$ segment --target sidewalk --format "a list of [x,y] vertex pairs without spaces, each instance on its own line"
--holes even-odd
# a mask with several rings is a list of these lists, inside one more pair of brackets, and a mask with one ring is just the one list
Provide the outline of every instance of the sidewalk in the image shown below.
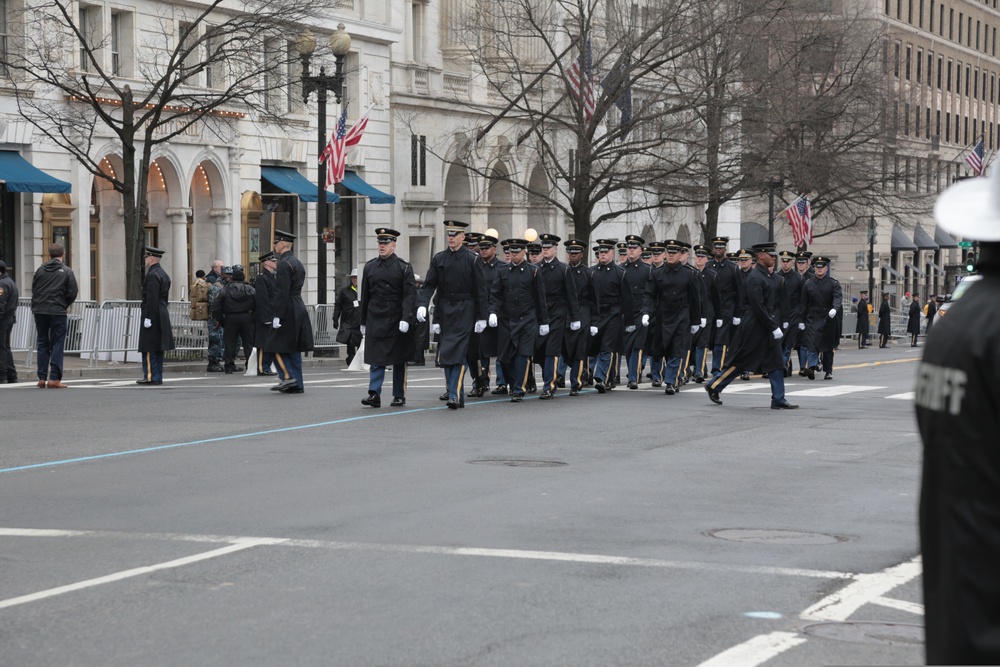
[[[68,355],[64,357],[63,370],[63,378],[81,378],[96,377],[109,378],[132,377],[139,378],[142,373],[142,363],[113,361],[97,361],[93,367],[90,360]],[[207,375],[207,360],[187,361],[168,361],[164,361],[164,372],[169,374],[188,373],[198,373]],[[316,368],[345,369],[346,365],[342,357],[304,357],[302,361],[303,368]],[[33,380],[36,376],[34,366],[28,367],[24,365],[24,359],[22,355],[16,362],[19,378],[23,381]],[[243,360],[238,358],[237,363],[238,367],[243,368]]]

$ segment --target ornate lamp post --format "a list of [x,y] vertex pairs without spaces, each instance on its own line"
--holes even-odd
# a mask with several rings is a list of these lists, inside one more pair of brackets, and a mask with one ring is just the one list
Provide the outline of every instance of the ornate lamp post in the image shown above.
[[315,91],[317,95],[318,109],[318,136],[317,151],[322,161],[319,166],[318,176],[316,230],[318,242],[317,266],[318,270],[318,291],[317,302],[321,304],[327,303],[327,254],[324,237],[324,229],[328,219],[325,182],[326,159],[322,157],[327,143],[326,111],[327,91],[332,92],[337,104],[341,104],[345,79],[344,66],[345,58],[350,51],[351,39],[343,24],[339,24],[336,31],[330,36],[329,47],[335,59],[335,74],[327,75],[323,66],[316,75],[310,75],[309,64],[317,45],[316,37],[308,29],[296,38],[295,46],[302,62],[302,72],[303,100],[308,103],[310,94]]

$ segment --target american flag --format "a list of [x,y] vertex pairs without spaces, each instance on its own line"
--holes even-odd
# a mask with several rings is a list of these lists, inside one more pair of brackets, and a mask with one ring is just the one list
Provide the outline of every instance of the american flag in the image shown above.
[[584,46],[583,53],[569,67],[566,71],[566,78],[569,84],[571,92],[582,104],[586,120],[589,122],[593,116],[596,109],[596,99],[591,48],[591,43],[588,36]]
[[981,176],[984,170],[984,139],[982,136],[970,152],[966,156],[964,161],[969,166],[976,176]]
[[369,112],[366,112],[348,131],[346,127],[346,108],[339,118],[336,129],[320,157],[319,163],[326,162],[326,171],[325,188],[329,188],[333,184],[341,182],[344,178],[346,165],[346,157],[348,149],[358,144],[367,125]]
[[788,218],[793,232],[795,246],[800,247],[807,243],[812,243],[813,239],[811,217],[811,211],[809,201],[804,196],[800,196],[791,204],[784,211]]

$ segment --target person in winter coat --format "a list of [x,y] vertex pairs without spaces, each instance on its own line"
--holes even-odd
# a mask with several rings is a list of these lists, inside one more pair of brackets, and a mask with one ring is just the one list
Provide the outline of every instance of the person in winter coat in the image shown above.
[[37,269],[33,277],[31,306],[36,325],[37,371],[39,388],[68,388],[66,384],[62,383],[64,350],[68,319],[67,314],[78,294],[78,285],[72,270],[64,264],[65,250],[61,244],[54,243],[49,246],[49,261]]
[[882,296],[882,302],[880,306],[878,314],[879,320],[878,326],[879,344],[879,348],[887,348],[891,334],[891,308],[889,304],[889,294],[885,292]]
[[234,269],[231,281],[224,287],[213,304],[213,315],[223,324],[224,336],[224,350],[223,357],[225,373],[232,374],[237,370],[235,359],[238,349],[238,342],[242,340],[245,359],[249,360],[254,343],[254,316],[256,297],[256,290],[245,282],[245,273],[239,269]]
[[921,310],[919,304],[915,298],[909,306],[907,331],[911,338],[911,347],[917,347],[917,339],[920,333],[920,324]]
[[281,381],[270,389],[287,394],[300,394],[304,392],[301,364],[301,352],[314,350],[313,329],[301,294],[306,275],[304,266],[292,252],[295,235],[281,230],[275,230],[274,252],[278,257],[274,296],[272,302],[272,329],[263,350],[274,355]]
[[142,356],[143,378],[135,382],[140,385],[162,385],[162,379],[164,352],[175,348],[168,308],[169,291],[171,284],[170,278],[159,263],[165,251],[151,246],[146,246],[144,256],[146,274],[143,285],[141,309],[142,327],[139,334],[138,349]]
[[352,269],[350,276],[350,283],[339,290],[335,301],[332,325],[337,328],[336,341],[346,346],[345,364],[350,365],[362,340],[361,325],[361,315],[358,291],[358,269]]
[[19,292],[16,284],[9,273],[5,262],[0,261],[0,383],[17,383],[18,379],[11,349],[12,330],[16,320],[16,313],[19,302]]

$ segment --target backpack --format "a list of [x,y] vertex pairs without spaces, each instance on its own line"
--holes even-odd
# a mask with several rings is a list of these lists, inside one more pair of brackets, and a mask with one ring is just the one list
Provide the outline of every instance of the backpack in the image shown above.
[[209,299],[208,297],[210,286],[207,282],[202,279],[198,279],[192,286],[190,292],[190,320],[203,321],[208,320],[209,316]]

